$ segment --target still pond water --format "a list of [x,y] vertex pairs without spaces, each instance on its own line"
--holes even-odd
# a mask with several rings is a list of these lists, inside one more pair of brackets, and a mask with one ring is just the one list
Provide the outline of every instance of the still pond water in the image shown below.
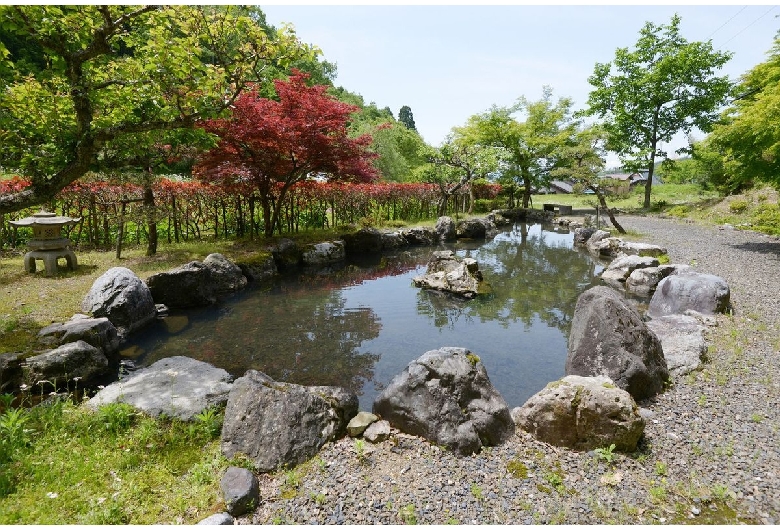
[[585,253],[572,248],[573,234],[551,226],[516,224],[488,242],[462,242],[438,247],[453,249],[459,257],[475,257],[492,292],[473,301],[463,301],[413,287],[411,278],[424,273],[432,248],[413,248],[351,262],[331,273],[306,273],[274,279],[273,283],[247,290],[216,307],[170,313],[170,317],[156,323],[124,351],[140,365],[148,365],[164,357],[183,355],[211,363],[239,377],[248,369],[260,370],[276,380],[308,385],[339,385],[358,393],[362,410],[370,410],[375,397],[390,380],[424,352],[444,346],[467,347],[481,358],[491,380],[510,406],[519,406],[549,382],[563,377],[568,334],[576,300],[581,292],[598,283],[603,266]]

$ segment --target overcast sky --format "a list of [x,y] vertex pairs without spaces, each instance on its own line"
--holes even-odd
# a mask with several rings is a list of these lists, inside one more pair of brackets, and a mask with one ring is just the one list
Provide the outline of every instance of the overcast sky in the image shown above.
[[301,40],[321,47],[325,58],[339,67],[335,84],[362,95],[366,102],[375,102],[380,108],[389,107],[397,117],[400,107],[407,104],[412,110],[418,131],[428,143],[439,146],[452,127],[463,125],[471,115],[485,111],[493,105],[509,106],[521,95],[533,101],[541,98],[543,85],[552,86],[554,97],[572,97],[576,109],[584,107],[591,87],[587,80],[597,62],[611,62],[617,47],[634,47],[645,21],[666,25],[676,11],[681,17],[681,34],[688,40],[711,40],[715,49],[735,53],[723,72],[734,80],[765,59],[780,25],[780,7],[769,5],[669,5],[635,6],[608,5],[592,6],[569,5],[549,6],[510,5],[488,6],[446,5],[417,6],[413,5],[366,6],[362,5],[290,5],[289,1],[284,5],[261,5],[269,23],[279,27],[284,22],[292,24]]

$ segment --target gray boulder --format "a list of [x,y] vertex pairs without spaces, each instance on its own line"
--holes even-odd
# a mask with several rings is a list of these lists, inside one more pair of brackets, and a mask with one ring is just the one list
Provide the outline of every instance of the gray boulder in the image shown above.
[[618,245],[618,251],[628,255],[633,255],[645,257],[653,257],[657,258],[663,255],[667,254],[667,249],[657,245],[639,242],[629,242],[621,240]]
[[303,250],[302,257],[303,264],[307,266],[321,266],[344,261],[346,257],[345,249],[345,245],[343,241],[339,241],[325,242],[307,245]]
[[625,391],[616,387],[608,377],[585,377],[570,375],[548,385],[541,391],[533,396],[522,406],[512,410],[512,416],[517,425],[541,441],[554,445],[585,451],[615,445],[616,450],[633,452],[646,425],[633,398]]
[[368,441],[375,444],[385,441],[390,438],[390,424],[385,420],[380,420],[369,425],[363,433],[363,438]]
[[346,253],[349,255],[371,253],[375,253],[380,252],[383,248],[383,241],[382,232],[373,228],[362,228],[356,232],[342,235],[342,238],[345,242]]
[[602,274],[602,278],[606,281],[619,282],[625,282],[631,273],[636,270],[651,267],[656,267],[660,264],[657,259],[650,257],[641,257],[637,255],[632,255],[622,254],[613,260]]
[[483,279],[476,260],[469,258],[459,259],[452,250],[433,252],[425,275],[413,278],[413,284],[417,287],[446,292],[469,299],[476,297],[480,292]]
[[86,405],[96,410],[101,405],[120,402],[129,404],[152,416],[164,415],[188,421],[209,407],[220,405],[226,402],[231,386],[232,377],[225,370],[217,368],[207,363],[182,356],[177,356],[159,360],[148,367],[136,370],[124,379],[113,383],[100,390]]
[[347,426],[347,434],[351,437],[357,437],[363,434],[368,427],[379,419],[376,415],[370,413],[365,411],[360,411],[357,415],[350,420]]
[[391,232],[381,231],[380,234],[382,249],[387,250],[397,249],[407,247],[409,244],[403,232]]
[[56,323],[48,326],[39,331],[38,336],[39,343],[54,347],[64,344],[81,340],[101,350],[109,360],[118,361],[119,339],[117,329],[106,317],[96,318],[91,318],[85,315],[77,314],[65,323]]
[[23,382],[22,376],[23,374],[22,367],[24,354],[18,352],[0,353],[0,393],[16,393]]
[[423,227],[414,227],[401,231],[409,246],[431,246],[436,244],[439,240],[439,236],[436,230],[434,229]]
[[61,345],[57,348],[36,356],[28,357],[25,362],[27,370],[27,378],[32,386],[48,380],[49,385],[44,388],[60,388],[64,385],[69,387],[73,383],[78,382],[79,386],[96,382],[110,374],[110,369],[108,360],[101,350],[81,340]]
[[685,269],[678,271],[662,280],[658,285],[648,307],[648,314],[654,318],[671,314],[683,314],[689,309],[705,315],[709,315],[726,312],[730,305],[730,290],[727,282],[718,276],[699,273],[691,269]]
[[669,376],[660,341],[644,322],[638,312],[619,294],[609,287],[597,286],[586,291],[577,299],[568,344],[568,354],[565,367],[565,375],[596,376],[603,375],[613,380],[618,387],[628,391],[636,401],[651,397],[662,391]]
[[236,520],[229,514],[223,512],[221,513],[214,514],[204,519],[197,523],[197,525],[206,525],[210,526],[223,525],[234,525]]
[[596,232],[596,228],[588,226],[584,227],[579,227],[574,230],[574,239],[573,244],[576,246],[584,246],[592,235]]
[[239,266],[231,261],[223,255],[218,253],[211,253],[203,261],[203,263],[209,271],[209,279],[212,285],[212,290],[217,296],[232,293],[244,289],[248,283]]
[[237,263],[242,273],[247,279],[250,282],[258,282],[273,277],[278,271],[276,263],[272,255],[264,255],[266,256],[253,260],[247,260]]
[[272,254],[278,270],[285,270],[298,267],[300,265],[302,258],[302,251],[293,240],[286,238],[282,238],[272,250]]
[[259,500],[259,482],[256,476],[249,470],[242,468],[232,466],[227,469],[220,482],[220,487],[225,504],[227,512],[231,515],[235,517],[243,515],[253,510],[257,507]]
[[442,216],[437,219],[435,227],[436,232],[440,241],[454,241],[457,237],[456,225],[453,219],[448,216]]
[[124,267],[113,267],[96,279],[89,291],[81,303],[81,310],[97,318],[105,317],[116,327],[120,341],[128,335],[150,323],[156,316],[155,303],[151,292],[145,283],[130,270]]
[[495,237],[497,230],[495,224],[487,219],[479,218],[460,220],[456,225],[456,233],[458,238],[475,239],[482,239]]
[[241,272],[241,268],[220,254],[210,254],[202,262],[194,261],[168,271],[150,276],[147,280],[147,284],[156,303],[164,304],[170,308],[184,308],[211,305],[217,303],[220,297],[244,288],[247,284],[247,280]]
[[651,267],[641,268],[633,270],[625,281],[625,287],[630,292],[642,296],[647,296],[654,292],[659,282],[666,277],[672,274],[681,267],[687,268],[687,265],[679,265],[668,264]]
[[[599,256],[603,254],[611,254],[611,247],[610,242],[605,240],[609,240],[611,235],[609,232],[602,230],[597,230],[586,240],[586,247],[589,252],[594,255]],[[602,251],[606,249],[603,253]]]
[[667,315],[648,321],[647,325],[658,337],[661,342],[667,366],[671,374],[677,376],[684,375],[698,368],[707,352],[707,346],[704,334],[705,326],[695,317],[683,315]]
[[511,224],[511,221],[505,217],[498,211],[493,211],[486,215],[485,219],[493,223],[496,227],[501,226],[505,226]]
[[324,444],[343,436],[349,419],[358,413],[358,400],[356,396],[339,387],[306,387],[293,384],[276,382],[261,372],[249,369],[244,376],[236,380],[229,395],[222,432],[222,452],[229,458],[240,452],[252,459],[258,471],[263,472],[273,471],[284,465],[294,466],[312,458]]
[[396,428],[404,432],[422,437],[464,456],[479,452],[482,446],[498,445],[508,439],[514,432],[514,426],[506,402],[490,382],[484,366],[476,355],[464,348],[445,347],[427,352],[407,366],[404,371],[396,376],[374,402],[373,411]]

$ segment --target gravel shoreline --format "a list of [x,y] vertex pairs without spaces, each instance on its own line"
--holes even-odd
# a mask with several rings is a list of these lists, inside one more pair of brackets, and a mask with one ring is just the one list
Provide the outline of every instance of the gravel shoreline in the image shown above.
[[718,326],[708,331],[709,358],[700,370],[674,380],[668,391],[640,404],[649,414],[644,439],[637,454],[615,454],[611,461],[592,453],[565,450],[542,443],[520,430],[507,443],[462,459],[421,439],[399,433],[382,445],[360,444],[348,438],[326,446],[317,457],[296,469],[260,476],[260,505],[253,513],[238,519],[239,524],[295,523],[300,524],[468,524],[729,523],[780,524],[780,332],[780,239],[753,232],[722,229],[651,217],[622,216],[619,220],[626,229],[643,234],[642,240],[667,247],[672,263],[693,264],[698,271],[722,276],[730,285],[733,315],[718,315]]

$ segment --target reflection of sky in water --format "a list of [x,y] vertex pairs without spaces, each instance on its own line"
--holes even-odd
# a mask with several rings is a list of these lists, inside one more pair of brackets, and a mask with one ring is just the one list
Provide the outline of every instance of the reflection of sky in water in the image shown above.
[[[188,355],[222,367],[238,377],[251,367],[277,379],[303,384],[339,384],[360,393],[361,409],[370,410],[377,391],[423,352],[448,345],[468,348],[481,357],[491,380],[511,406],[517,406],[546,385],[564,375],[568,330],[577,296],[592,284],[601,267],[584,253],[571,250],[572,236],[542,229],[541,225],[516,225],[481,246],[473,242],[460,242],[453,246],[458,255],[475,257],[494,293],[468,302],[417,289],[412,284],[412,278],[423,273],[432,248],[413,248],[386,257],[381,264],[348,267],[335,276],[308,275],[301,279],[279,279],[271,289],[246,291],[218,307],[177,313],[188,316],[190,325],[177,334],[169,335],[160,323],[134,342],[145,352],[140,359],[145,365],[171,355]],[[399,260],[407,266],[376,270]]]

